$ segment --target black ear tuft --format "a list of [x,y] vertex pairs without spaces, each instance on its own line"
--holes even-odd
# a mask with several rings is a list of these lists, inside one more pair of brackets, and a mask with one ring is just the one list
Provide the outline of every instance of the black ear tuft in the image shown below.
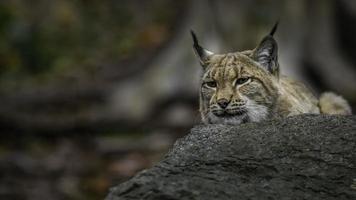
[[191,32],[191,34],[193,41],[193,47],[195,51],[198,55],[201,59],[203,55],[204,54],[203,49],[199,44],[198,40],[196,36],[196,35],[193,30],[189,31]]
[[201,64],[204,65],[204,62],[207,60],[208,56],[212,55],[214,53],[212,52],[207,50],[200,46],[197,38],[196,35],[193,30],[190,30],[193,41],[193,48],[195,52],[199,58]]
[[271,36],[273,36],[276,31],[278,27],[279,21],[277,21],[273,27],[269,34]]
[[274,26],[269,34],[270,35],[265,36],[258,46],[255,50],[253,55],[253,59],[258,62],[261,66],[271,73],[278,76],[279,74],[278,53],[278,46],[276,40],[272,37],[275,32],[278,26],[278,21]]
[[197,38],[196,35],[193,30],[190,30],[192,38],[193,38],[193,44],[194,42],[193,46],[196,47],[194,46],[199,46],[199,43]]

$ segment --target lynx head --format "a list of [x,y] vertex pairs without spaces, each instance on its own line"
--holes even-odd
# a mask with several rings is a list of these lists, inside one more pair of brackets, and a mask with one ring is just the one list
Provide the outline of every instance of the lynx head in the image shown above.
[[276,86],[279,76],[279,68],[277,56],[277,44],[273,36],[278,24],[276,24],[268,35],[264,37],[258,46],[253,50],[223,54],[216,54],[200,46],[196,37],[193,31],[191,32],[194,42],[193,47],[203,69],[203,74],[201,78],[200,101],[200,111],[203,123],[238,124],[251,121],[259,121],[268,117],[276,101],[278,93]]

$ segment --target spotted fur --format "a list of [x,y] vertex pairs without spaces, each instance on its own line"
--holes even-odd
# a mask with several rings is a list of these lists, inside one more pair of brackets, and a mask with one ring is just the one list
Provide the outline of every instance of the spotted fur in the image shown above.
[[194,49],[204,70],[201,80],[200,99],[200,112],[203,123],[216,123],[233,125],[248,122],[258,122],[266,119],[278,117],[284,117],[306,113],[351,114],[350,108],[345,100],[338,96],[329,94],[320,101],[303,84],[288,77],[279,74],[279,67],[277,53],[277,44],[273,37],[276,25],[271,32],[272,34],[267,35],[258,46],[253,50],[223,54],[216,54],[201,47],[193,31],[192,33],[194,40]]

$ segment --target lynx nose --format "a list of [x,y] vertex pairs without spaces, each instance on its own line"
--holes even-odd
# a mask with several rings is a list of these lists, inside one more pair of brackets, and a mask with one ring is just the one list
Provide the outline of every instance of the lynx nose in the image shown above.
[[219,106],[223,109],[225,109],[228,105],[230,101],[224,98],[220,99],[217,101],[217,102]]

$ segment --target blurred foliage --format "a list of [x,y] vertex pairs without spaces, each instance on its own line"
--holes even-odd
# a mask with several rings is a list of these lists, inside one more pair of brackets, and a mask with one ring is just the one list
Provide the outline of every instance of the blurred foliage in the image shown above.
[[122,60],[132,58],[141,51],[158,47],[168,36],[172,27],[171,22],[176,15],[177,9],[166,9],[174,5],[172,0],[131,1],[127,0],[113,1],[77,0],[73,1],[67,0],[54,0],[50,1],[42,0],[31,1],[21,0],[5,0],[0,2],[0,84],[4,87],[18,86],[24,83],[45,83],[50,80],[61,80],[64,76],[76,79],[93,74],[103,66],[117,63]]
[[[184,1],[162,0],[141,1],[137,0],[104,1],[94,0],[2,0],[0,4],[0,92],[16,93],[18,89],[36,88],[52,84],[59,84],[61,89],[63,84],[69,81],[78,82],[85,80],[100,79],[98,72],[104,68],[126,67],[125,64],[159,48],[173,34],[179,10],[176,5],[184,5]],[[55,199],[102,199],[107,193],[109,186],[127,179],[133,175],[139,170],[149,167],[158,160],[171,144],[172,140],[162,141],[163,136],[153,137],[131,132],[120,134],[111,132],[103,133],[100,137],[87,139],[85,135],[79,139],[71,138],[33,138],[24,136],[4,139],[0,146],[0,168],[2,172],[0,186],[2,190],[0,194],[0,199]],[[75,98],[69,98],[67,107],[60,103],[55,105],[43,103],[33,104],[28,108],[32,116],[48,111],[45,120],[53,112],[57,121],[73,116],[76,111],[81,116],[90,116],[92,111],[88,109],[92,104],[85,99]],[[24,107],[16,106],[16,111],[23,111]],[[107,140],[103,136],[110,136]]]

